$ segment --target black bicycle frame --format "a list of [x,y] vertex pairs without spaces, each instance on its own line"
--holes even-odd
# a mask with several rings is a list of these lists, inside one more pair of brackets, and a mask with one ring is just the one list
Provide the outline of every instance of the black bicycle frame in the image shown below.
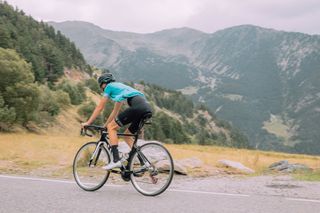
[[[139,135],[140,131],[139,131],[135,134],[121,133],[117,133],[117,136],[124,137],[134,137],[134,141],[132,149],[135,153],[136,151],[140,157],[141,157],[144,162],[149,162],[147,163],[151,164],[150,162],[142,152],[140,152],[140,148],[137,146],[136,145]],[[104,131],[101,131],[101,136],[99,141],[107,142],[106,143],[109,150],[111,147],[108,141],[108,136],[107,138],[108,133]],[[101,152],[101,149],[98,147],[96,148],[99,148],[96,159],[100,159],[99,158]],[[89,165],[91,165],[93,159],[91,159]],[[131,156],[129,156],[129,160],[131,160]],[[97,162],[95,162],[94,164],[95,166]]]

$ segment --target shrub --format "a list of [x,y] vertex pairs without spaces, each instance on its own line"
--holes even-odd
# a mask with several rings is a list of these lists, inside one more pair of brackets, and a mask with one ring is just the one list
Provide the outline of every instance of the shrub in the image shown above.
[[[96,105],[92,100],[86,103],[82,104],[78,110],[78,114],[84,118],[86,120],[88,120],[90,117],[96,106]],[[101,115],[99,115],[94,122],[96,124],[101,125],[103,124],[103,120]]]
[[32,72],[31,69],[31,65],[29,64],[24,60],[13,50],[0,48],[0,68],[1,66],[0,73],[0,92],[4,92],[6,88],[20,82],[23,83],[31,83],[34,81],[34,77]]
[[61,90],[57,90],[56,92],[55,90],[54,96],[57,103],[58,103],[60,107],[64,107],[70,105],[71,103],[70,97],[69,97],[68,93],[65,92]]
[[9,127],[14,123],[16,116],[15,109],[11,107],[11,108],[5,105],[3,97],[2,97],[0,93],[0,130],[8,130]]
[[92,79],[89,79],[85,81],[85,85],[92,91],[98,94],[102,93],[101,92],[101,90],[99,86],[99,85],[96,80],[91,78]]
[[6,88],[6,93],[4,94],[4,98],[6,102],[10,107],[11,105],[14,109],[15,107],[16,116],[16,120],[24,125],[26,125],[28,121],[36,120],[37,116],[37,112],[39,112],[40,104],[40,92],[39,87],[35,84],[29,84],[17,83],[16,85],[9,87]]
[[48,114],[52,116],[56,115],[60,112],[60,108],[59,103],[58,104],[54,94],[55,92],[50,90],[47,86],[42,85],[39,87],[40,91],[40,111],[44,111],[49,113]]
[[86,98],[85,92],[85,88],[84,88],[83,84],[79,84],[75,85],[70,82],[65,80],[57,86],[57,89],[63,90],[64,92],[68,93],[71,103],[71,104],[76,105],[78,105],[82,103]]

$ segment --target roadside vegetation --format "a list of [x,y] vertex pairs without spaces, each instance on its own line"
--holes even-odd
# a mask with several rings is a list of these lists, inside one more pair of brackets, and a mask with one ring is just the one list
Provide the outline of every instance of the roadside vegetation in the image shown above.
[[320,181],[320,168],[317,169],[312,171],[302,172],[296,173],[292,175],[296,178],[295,179],[303,181]]
[[[68,178],[72,178],[72,174],[71,169],[73,158],[77,151],[85,142],[95,140],[87,137],[82,137],[68,134],[40,135],[32,134],[28,133],[24,134],[0,134],[0,173],[13,174],[24,174],[51,177]],[[195,157],[203,161],[205,167],[197,170],[190,175],[196,175],[201,172],[205,175],[205,170],[209,168],[214,169],[216,168],[224,170],[224,168],[219,168],[218,160],[227,159],[240,162],[256,171],[256,175],[262,175],[269,165],[277,161],[285,159],[293,163],[303,163],[314,169],[315,171],[293,174],[298,180],[319,181],[320,157],[304,155],[279,153],[275,152],[267,152],[252,150],[231,148],[216,146],[207,146],[179,144],[168,144],[164,145],[169,149],[175,160]]]

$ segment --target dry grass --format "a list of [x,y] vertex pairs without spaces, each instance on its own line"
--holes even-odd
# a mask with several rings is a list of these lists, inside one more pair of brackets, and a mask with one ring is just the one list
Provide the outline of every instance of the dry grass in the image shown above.
[[255,170],[259,173],[259,172],[264,170],[271,164],[277,161],[286,159],[291,163],[301,163],[305,164],[314,169],[320,168],[320,157],[304,155],[269,152],[241,149],[228,148],[224,147],[209,146],[187,145],[167,145],[170,150],[177,160],[178,159],[192,157],[196,157],[200,159],[205,163],[214,166],[218,166],[218,160],[225,159],[241,162],[242,164]]
[[[86,137],[76,136],[67,136],[47,135],[21,134],[0,134],[0,173],[30,174],[44,176],[49,176],[70,177],[73,158],[80,146],[86,142],[91,141],[96,139]],[[196,157],[200,159],[206,164],[212,166],[218,166],[218,160],[223,159],[227,159],[237,161],[257,171],[258,173],[262,171],[272,163],[281,160],[285,159],[292,163],[303,163],[315,169],[320,167],[320,157],[304,155],[290,154],[271,152],[266,152],[251,150],[237,149],[221,147],[190,145],[178,145],[168,144],[167,147],[175,159],[180,159],[192,157]]]
[[41,173],[47,173],[53,175],[59,170],[64,170],[72,165],[73,158],[76,152],[82,144],[89,140],[87,138],[81,137],[59,136],[38,135],[32,134],[0,134],[0,172],[7,173],[28,173],[33,172],[37,175],[41,175]]
[[320,169],[316,169],[318,170],[303,172],[298,172],[292,175],[295,177],[295,179],[299,180],[308,181],[320,181]]

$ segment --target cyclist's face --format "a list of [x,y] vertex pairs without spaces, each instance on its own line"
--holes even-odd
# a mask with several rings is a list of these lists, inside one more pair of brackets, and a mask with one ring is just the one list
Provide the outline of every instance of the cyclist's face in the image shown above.
[[101,89],[103,92],[106,86],[106,83],[103,83],[100,88],[101,88]]

